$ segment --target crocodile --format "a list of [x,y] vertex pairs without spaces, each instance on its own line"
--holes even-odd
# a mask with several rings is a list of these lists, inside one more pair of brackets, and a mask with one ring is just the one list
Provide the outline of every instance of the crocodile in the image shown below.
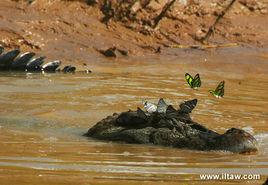
[[[254,153],[258,151],[258,144],[255,138],[250,134],[242,129],[234,128],[228,129],[225,133],[221,134],[207,128],[191,119],[190,114],[197,104],[197,99],[186,101],[180,104],[179,108],[175,109],[172,105],[167,105],[162,98],[160,99],[156,108],[152,111],[144,111],[138,107],[137,110],[131,110],[120,113],[115,113],[105,118],[97,123],[92,127],[83,135],[95,139],[140,144],[160,145],[164,146],[194,150],[207,151],[227,151],[235,153]],[[148,107],[148,102],[145,102],[145,107],[148,110],[153,107]]]
[[16,71],[37,72],[58,72],[60,71],[66,73],[71,73],[75,72],[76,68],[76,67],[69,65],[68,65],[62,68],[64,69],[59,69],[61,62],[60,60],[55,60],[44,64],[45,61],[44,61],[46,57],[44,56],[35,57],[36,54],[33,52],[27,52],[20,54],[22,52],[18,49],[15,49],[5,52],[3,47],[1,45],[0,47],[0,71]]

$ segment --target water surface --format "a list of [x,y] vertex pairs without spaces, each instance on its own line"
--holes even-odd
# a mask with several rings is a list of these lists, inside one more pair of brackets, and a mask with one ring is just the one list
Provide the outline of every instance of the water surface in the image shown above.
[[[0,73],[0,178],[2,184],[116,184],[120,183],[127,184],[189,184],[260,184],[268,174],[268,92],[268,62],[263,53],[238,54],[234,52],[232,56],[228,55],[228,50],[224,53],[196,53],[192,55],[188,54],[167,60],[159,59],[116,61],[111,60],[92,63],[93,74],[50,74]],[[218,132],[223,133],[229,128],[234,127],[245,129],[256,137],[260,145],[259,153],[252,155],[241,155],[224,152],[204,152],[169,148],[165,147],[128,144],[98,141],[81,136],[98,121],[114,112],[118,112],[136,108],[142,105],[142,100],[150,100],[156,102],[159,97],[163,97],[168,103],[178,106],[183,100],[198,99],[198,104],[192,115],[193,119]],[[199,174],[220,174],[222,173],[245,174],[262,174],[262,181],[200,181]],[[185,71],[193,74],[200,73],[202,80],[202,88],[196,91],[189,88],[184,80]],[[208,90],[215,88],[222,79],[226,81],[225,97],[219,100],[209,95]]]

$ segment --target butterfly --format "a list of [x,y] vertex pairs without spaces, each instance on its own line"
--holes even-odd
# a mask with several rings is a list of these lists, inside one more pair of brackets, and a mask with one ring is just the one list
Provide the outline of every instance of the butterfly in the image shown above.
[[185,102],[180,104],[180,111],[181,113],[185,113],[187,114],[191,113],[194,108],[196,107],[197,103],[197,99],[192,99],[194,100],[185,101]]
[[149,102],[148,101],[144,102],[144,107],[148,113],[158,112],[159,113],[165,113],[167,109],[168,105],[166,103],[163,99],[164,98],[160,98],[157,105],[153,103]]
[[209,90],[209,92],[217,98],[222,98],[224,95],[224,87],[225,81],[221,81],[215,90]]
[[147,112],[150,113],[156,112],[157,108],[157,107],[158,106],[153,103],[146,101],[142,104],[144,104],[144,107]]
[[159,113],[165,113],[167,109],[168,105],[166,103],[163,99],[164,98],[160,98],[157,105],[157,110],[155,110]]
[[168,105],[167,109],[166,110],[166,115],[171,118],[173,118],[178,115],[178,113],[176,109],[171,105]]
[[200,87],[201,85],[201,80],[199,74],[196,74],[194,78],[189,74],[187,72],[185,75],[185,78],[187,82],[191,88],[196,89]]

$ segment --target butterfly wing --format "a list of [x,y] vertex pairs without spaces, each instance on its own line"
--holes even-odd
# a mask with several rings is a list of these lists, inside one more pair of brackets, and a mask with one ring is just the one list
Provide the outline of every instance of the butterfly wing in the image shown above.
[[201,85],[201,80],[199,74],[196,74],[193,80],[192,84],[193,88],[199,88]]
[[225,81],[222,81],[222,83],[221,81],[215,90],[214,93],[215,96],[219,97],[223,97],[224,95],[224,87]]
[[195,107],[197,104],[197,99],[192,99],[194,100],[185,101],[184,103],[180,104],[180,112],[185,113],[191,113],[191,112]]
[[190,74],[186,73],[185,76],[185,78],[190,87],[193,88],[193,80],[194,80]]
[[153,103],[146,101],[145,103],[144,101],[144,106],[145,110],[149,113],[152,113],[157,111],[157,105],[156,105]]
[[166,110],[166,115],[170,117],[172,117],[176,116],[178,112],[177,111],[172,105],[168,105],[167,109]]
[[157,106],[157,112],[161,113],[165,113],[167,109],[168,105],[166,103],[163,99],[164,98],[160,98],[158,103]]

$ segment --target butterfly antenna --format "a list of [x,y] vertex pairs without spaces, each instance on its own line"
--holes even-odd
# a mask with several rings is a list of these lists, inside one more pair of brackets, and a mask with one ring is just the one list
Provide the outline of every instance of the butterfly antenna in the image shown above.
[[143,106],[144,105],[148,102],[147,101],[143,99],[142,102]]

